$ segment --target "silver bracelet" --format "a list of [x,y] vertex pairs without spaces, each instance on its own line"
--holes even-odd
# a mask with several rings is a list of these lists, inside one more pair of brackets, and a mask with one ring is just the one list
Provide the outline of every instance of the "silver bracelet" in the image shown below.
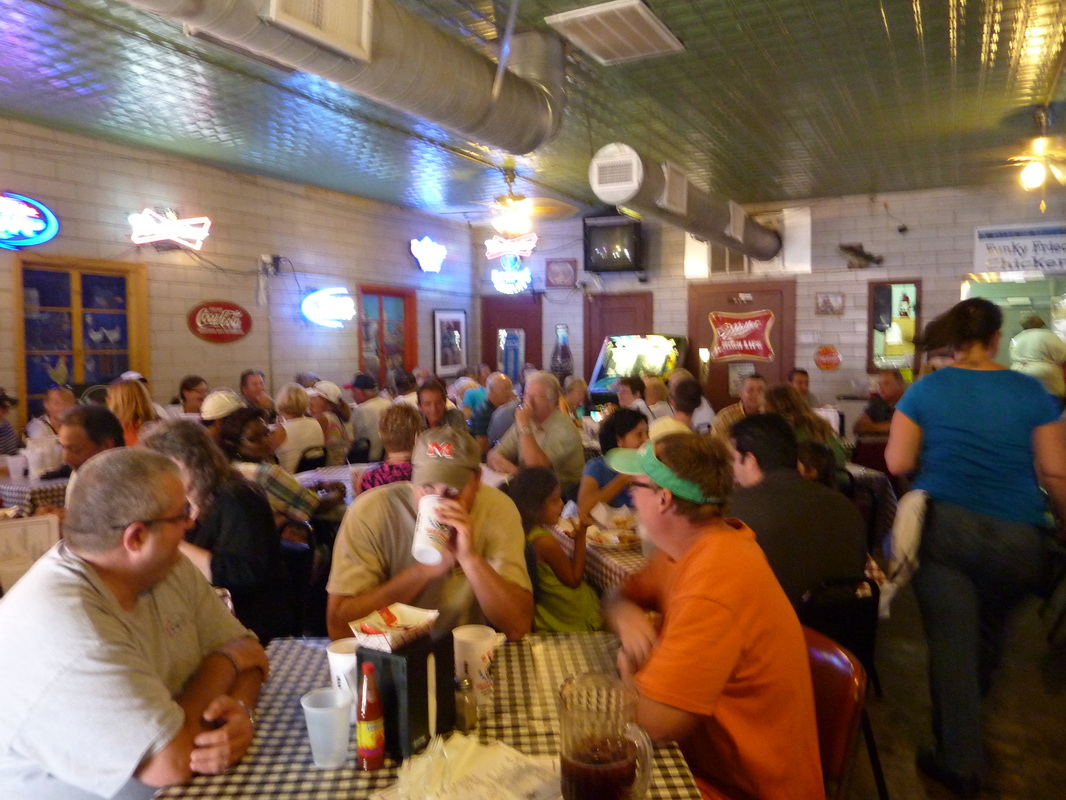
[[244,710],[248,717],[253,729],[257,729],[257,718],[253,710],[244,702],[242,700],[236,699],[236,701]]

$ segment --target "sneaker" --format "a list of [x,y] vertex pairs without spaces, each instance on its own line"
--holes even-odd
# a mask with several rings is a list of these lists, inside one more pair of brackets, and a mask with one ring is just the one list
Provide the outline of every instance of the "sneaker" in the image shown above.
[[918,769],[927,776],[937,781],[959,797],[968,798],[976,798],[980,791],[980,779],[975,775],[966,775],[953,772],[942,766],[933,751],[928,749],[918,751],[916,762]]

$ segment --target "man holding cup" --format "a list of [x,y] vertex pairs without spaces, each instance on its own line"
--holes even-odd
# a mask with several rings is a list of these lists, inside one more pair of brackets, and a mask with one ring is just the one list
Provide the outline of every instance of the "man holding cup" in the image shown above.
[[93,457],[81,469],[67,509],[63,540],[37,561],[0,604],[0,721],[0,796],[8,800],[47,798],[150,798],[157,788],[187,781],[194,773],[219,774],[242,758],[254,735],[251,713],[268,670],[266,655],[251,633],[232,616],[203,577],[178,548],[191,521],[179,469],[169,458],[140,449],[114,449]]
[[[412,481],[385,485],[360,494],[347,511],[337,536],[328,586],[327,626],[333,640],[351,636],[349,622],[395,602],[441,611],[437,626],[445,630],[469,623],[488,623],[516,641],[530,631],[533,609],[532,591],[524,556],[524,537],[519,514],[512,501],[497,489],[481,484],[480,447],[468,433],[445,426],[423,432],[416,440],[412,456]],[[438,555],[423,564],[412,554],[420,506],[431,507],[438,528],[449,532],[439,540]]]
[[[721,514],[733,482],[731,460],[724,444],[715,437],[673,433],[636,450],[614,449],[604,457],[616,472],[635,476],[629,485],[633,502],[647,535],[660,549],[644,568],[604,601],[604,617],[623,642],[618,657],[619,672],[639,693],[637,721],[655,741],[677,740],[705,797],[785,797],[795,800],[824,798],[813,694],[806,644],[799,621],[748,527]],[[661,630],[650,620],[649,609],[662,613]]]

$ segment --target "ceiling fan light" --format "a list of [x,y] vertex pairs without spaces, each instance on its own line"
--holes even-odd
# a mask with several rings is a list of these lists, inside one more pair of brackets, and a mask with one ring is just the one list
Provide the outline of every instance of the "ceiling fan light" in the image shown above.
[[1039,161],[1032,161],[1023,168],[1020,174],[1020,181],[1022,185],[1026,190],[1030,190],[1038,188],[1045,183],[1047,171],[1043,162]]
[[529,233],[532,229],[532,201],[527,198],[514,194],[497,198],[495,206],[495,213],[492,219],[492,225],[496,231],[502,235],[512,237],[519,236]]

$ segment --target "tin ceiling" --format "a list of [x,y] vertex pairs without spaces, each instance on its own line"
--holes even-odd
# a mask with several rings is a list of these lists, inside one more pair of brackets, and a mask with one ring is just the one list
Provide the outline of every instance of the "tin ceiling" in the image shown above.
[[[568,105],[559,135],[530,155],[516,158],[517,191],[592,204],[586,173],[591,154],[605,143],[621,141],[656,159],[676,163],[695,185],[714,196],[752,204],[1015,180],[1017,170],[1001,166],[1035,134],[1031,106],[1066,100],[1062,71],[1066,0],[647,0],[646,4],[685,47],[681,52],[608,66],[570,47],[567,70]],[[505,188],[500,171],[506,156],[458,137],[431,123],[377,105],[318,77],[276,69],[183,34],[179,25],[115,0],[0,0],[0,114],[220,165],[443,214],[475,214]],[[506,14],[481,0],[395,0],[471,46],[490,53]],[[578,0],[521,0],[518,28],[547,29],[544,17],[589,5]],[[1059,114],[1051,132],[1066,134],[1066,115]]]

